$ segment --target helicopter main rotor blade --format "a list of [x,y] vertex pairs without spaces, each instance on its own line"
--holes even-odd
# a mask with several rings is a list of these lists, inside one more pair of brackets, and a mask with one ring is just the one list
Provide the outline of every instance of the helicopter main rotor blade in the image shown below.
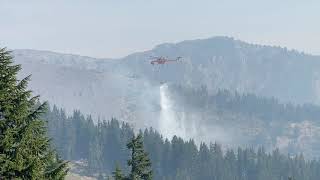
[[156,56],[149,56],[149,58],[157,59],[162,57]]

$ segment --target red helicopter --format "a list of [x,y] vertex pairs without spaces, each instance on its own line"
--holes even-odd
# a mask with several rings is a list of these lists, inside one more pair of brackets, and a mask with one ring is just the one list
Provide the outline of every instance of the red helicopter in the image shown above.
[[172,62],[176,62],[180,60],[182,57],[177,57],[177,58],[173,60],[166,58],[162,56],[158,57],[150,56],[151,59],[155,59],[150,62],[153,66],[154,65],[157,64],[162,65],[166,63]]

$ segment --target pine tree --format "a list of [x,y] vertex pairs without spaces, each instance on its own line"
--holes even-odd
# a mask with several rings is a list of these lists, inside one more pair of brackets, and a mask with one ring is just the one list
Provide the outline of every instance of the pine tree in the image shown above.
[[113,176],[115,180],[124,180],[124,175],[123,175],[121,170],[118,164],[117,163],[115,171],[113,172]]
[[134,136],[131,141],[127,144],[128,149],[132,150],[131,151],[131,158],[132,159],[128,160],[128,165],[132,167],[131,168],[130,179],[135,180],[141,180],[139,179],[147,180],[151,180],[153,175],[151,167],[151,162],[149,158],[148,159],[148,154],[144,151],[142,135],[140,134],[136,137]]
[[59,159],[51,148],[50,145],[45,126],[45,122],[38,117],[46,110],[46,103],[40,104],[39,101],[38,96],[34,97],[31,96],[31,91],[27,90],[27,86],[30,76],[18,81],[16,76],[21,68],[20,65],[12,65],[13,61],[9,51],[4,48],[0,49],[0,135],[0,179],[63,179],[67,172],[67,163]]
[[48,164],[47,162],[48,166],[46,168],[45,176],[46,178],[44,179],[49,179],[60,180],[64,179],[67,174],[68,170],[68,166],[67,162],[61,159],[60,159],[58,155],[52,154],[51,158],[49,155]]

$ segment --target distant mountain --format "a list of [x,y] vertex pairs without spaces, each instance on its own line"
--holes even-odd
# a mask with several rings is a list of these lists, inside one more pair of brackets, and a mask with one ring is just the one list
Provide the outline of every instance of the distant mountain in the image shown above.
[[[320,104],[320,56],[307,55],[293,50],[290,51],[285,48],[255,45],[250,44],[230,38],[222,37],[216,37],[210,39],[185,41],[175,44],[162,44],[149,51],[130,55],[122,59],[119,66],[130,67],[133,72],[149,77],[155,77],[164,81],[168,81],[185,84],[191,86],[197,86],[206,85],[209,90],[215,91],[218,89],[227,89],[240,92],[253,93],[261,96],[274,97],[278,98],[282,101],[300,103],[310,102]],[[149,55],[153,55],[173,57],[182,56],[184,60],[180,63],[173,64],[160,68],[160,73],[155,73],[146,59]]]
[[[188,113],[173,114],[181,104],[175,104],[176,97],[169,97],[176,93],[171,93],[171,85],[178,85],[188,89],[197,89],[203,86],[210,95],[215,95],[219,89],[224,89],[241,94],[251,93],[259,96],[276,98],[282,103],[292,102],[296,104],[309,103],[320,104],[320,56],[309,55],[284,48],[249,44],[244,42],[225,37],[215,37],[208,39],[184,41],[176,44],[168,43],[157,46],[151,50],[132,54],[121,59],[99,59],[75,55],[63,54],[44,51],[28,50],[13,50],[16,63],[22,64],[22,72],[19,77],[32,73],[31,88],[45,100],[64,108],[70,112],[75,109],[79,109],[84,113],[99,117],[109,118],[113,116],[133,124],[138,128],[152,126],[160,130],[160,132],[169,136],[175,133],[183,137],[192,138],[196,136],[201,139],[219,139],[223,140],[233,139],[233,137],[219,137],[222,133],[210,134],[205,134],[214,131],[224,132],[223,124],[231,127],[232,123],[224,122],[228,119],[232,121],[253,120],[254,122],[246,121],[241,127],[248,126],[250,132],[256,128],[258,128],[267,134],[272,134],[270,122],[263,120],[258,116],[252,119],[250,115],[240,115],[232,111],[226,114],[213,113],[201,113],[199,109],[196,111],[192,110]],[[183,61],[164,65],[150,65],[149,56],[165,56],[172,58],[183,56]],[[204,129],[202,134],[192,131],[196,126],[199,131],[198,121],[204,122],[208,119],[218,120],[222,128]],[[301,118],[298,124],[285,123],[284,128],[310,126]],[[178,116],[188,116],[188,127],[181,127],[177,122]],[[283,134],[279,134],[279,139],[274,139],[272,144],[288,140]],[[165,82],[166,88],[159,82]],[[242,142],[247,144],[250,138]],[[183,128],[187,131],[178,131]],[[197,118],[192,118],[193,114]]]
[[[81,56],[31,50],[14,50],[16,62],[24,65],[24,72],[32,72],[35,79],[37,75],[44,76],[43,72],[30,71],[28,68],[39,68],[35,66],[52,66],[60,69],[77,71],[90,72],[93,74],[106,73],[111,73],[115,76],[124,76],[128,78],[138,77],[150,80],[151,83],[161,81],[180,83],[192,86],[197,86],[206,85],[209,90],[226,89],[242,92],[249,92],[268,97],[272,96],[278,98],[283,101],[291,101],[297,103],[301,103],[310,102],[320,104],[320,56],[307,55],[296,51],[290,51],[285,48],[255,45],[225,37],[217,37],[209,39],[184,41],[176,44],[169,43],[160,45],[149,51],[136,53],[120,59],[98,59]],[[148,61],[149,55],[173,57],[182,56],[184,60],[180,63],[174,63],[160,67],[152,67]],[[116,84],[110,81],[109,86]],[[60,80],[69,77],[63,76]],[[45,74],[53,73],[49,71]],[[59,78],[50,76],[50,78]]]

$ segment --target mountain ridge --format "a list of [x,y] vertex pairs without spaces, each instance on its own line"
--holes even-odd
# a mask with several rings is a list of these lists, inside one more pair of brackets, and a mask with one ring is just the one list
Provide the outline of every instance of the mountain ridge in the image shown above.
[[[273,140],[272,145],[277,143],[281,146],[287,146],[288,141],[295,141],[291,131],[297,130],[303,132],[310,127],[317,130],[318,126],[315,119],[300,119],[298,123],[291,126],[291,122],[281,123],[276,119],[251,118],[251,115],[225,111],[220,112],[210,108],[205,112],[195,107],[197,100],[188,100],[195,95],[186,95],[186,101],[179,102],[179,95],[188,90],[205,88],[207,97],[214,97],[221,90],[226,90],[240,94],[253,94],[259,97],[272,97],[278,100],[282,104],[303,104],[310,103],[320,105],[320,57],[308,55],[294,51],[289,51],[285,48],[280,48],[257,46],[230,38],[218,37],[215,38],[160,45],[150,50],[132,54],[118,60],[103,60],[89,57],[32,51],[13,51],[15,63],[22,64],[22,71],[19,75],[20,79],[31,73],[33,74],[30,88],[44,100],[63,108],[70,114],[76,109],[86,114],[90,114],[97,119],[107,119],[114,117],[130,123],[136,128],[154,127],[167,136],[171,136],[175,133],[183,137],[204,140],[212,139],[219,140],[224,144],[232,144],[234,139],[238,138],[245,144],[257,138],[255,134],[259,132],[262,139],[273,134],[272,127],[287,129]],[[149,58],[151,56],[167,56],[171,58],[182,56],[183,60],[176,63],[151,66]],[[316,138],[305,136],[300,136],[307,139],[311,146]],[[176,84],[183,89],[176,91],[172,89]],[[271,115],[277,113],[276,109],[269,108]],[[186,106],[182,102],[194,103],[194,106]],[[200,92],[199,99],[203,98]],[[205,101],[200,103],[205,106]],[[270,142],[268,139],[263,142]],[[314,136],[318,136],[317,132]]]
[[[320,56],[310,55],[306,55],[295,50],[289,51],[285,48],[251,44],[229,37],[220,36],[206,39],[187,40],[176,43],[164,43],[157,46],[150,50],[131,54],[119,59],[97,58],[93,58],[86,56],[56,53],[49,51],[27,50],[22,49],[13,51],[16,62],[23,65],[25,69],[24,72],[33,72],[34,76],[43,76],[37,73],[36,74],[39,64],[54,65],[58,67],[69,68],[76,70],[93,71],[87,73],[92,73],[98,76],[105,73],[122,76],[129,80],[133,77],[139,77],[143,81],[148,81],[151,83],[162,82],[182,83],[192,86],[198,86],[205,85],[213,92],[217,89],[227,89],[235,91],[253,93],[261,96],[274,97],[286,101],[292,101],[298,103],[314,103],[318,104],[320,101],[320,74],[317,70],[320,65]],[[160,72],[156,72],[155,67],[150,66],[149,59],[149,55],[168,56],[171,58],[181,56],[184,58],[183,62],[178,64],[170,64],[170,66],[161,66]],[[294,89],[289,86],[296,87],[293,76],[301,77],[301,82],[308,81],[312,81],[288,95],[285,85],[289,83],[288,89]],[[294,75],[299,71],[304,77]],[[56,72],[51,72],[50,77],[53,77]],[[312,72],[300,72],[300,71],[312,70]],[[110,82],[111,87],[115,82]]]
[[287,50],[290,52],[294,52],[299,54],[308,55],[306,56],[320,57],[320,55],[305,52],[301,50],[293,48],[289,48],[284,46],[273,45],[265,44],[253,43],[245,41],[228,36],[214,36],[212,37],[206,38],[192,39],[180,41],[175,43],[171,42],[166,42],[156,45],[148,50],[142,51],[133,52],[129,54],[117,58],[107,57],[100,58],[91,56],[84,55],[76,53],[67,53],[48,50],[28,49],[29,48],[23,49],[25,48],[19,49],[12,49],[12,51],[25,51],[43,53],[52,53],[61,55],[76,56],[77,56],[99,60],[120,60],[129,56],[139,53],[143,53],[154,50],[155,49],[163,47],[161,46],[165,46],[169,45],[169,46],[182,44],[185,43],[191,43],[199,41],[209,41],[219,39],[223,39],[232,41],[247,45],[248,46],[255,46],[261,48],[275,48],[280,49]]

